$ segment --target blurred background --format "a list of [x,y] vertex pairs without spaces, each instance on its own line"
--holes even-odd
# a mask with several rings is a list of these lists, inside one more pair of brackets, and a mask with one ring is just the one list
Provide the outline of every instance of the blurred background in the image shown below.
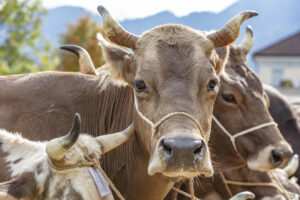
[[101,56],[101,49],[97,46],[96,34],[99,30],[102,23],[101,17],[97,13],[97,5],[103,4],[127,31],[137,34],[141,34],[146,30],[150,29],[157,25],[172,23],[183,24],[201,30],[211,30],[218,29],[232,17],[241,11],[250,9],[258,12],[259,16],[248,20],[242,26],[240,37],[235,43],[239,44],[244,34],[246,25],[251,25],[253,29],[255,38],[254,46],[248,56],[248,64],[254,71],[258,73],[263,82],[278,87],[287,95],[300,94],[300,0],[294,0],[190,0],[178,1],[166,0],[162,1],[158,0],[147,1],[129,0],[125,1],[109,0],[96,1],[90,0],[0,0],[0,75],[4,75],[34,72],[49,70],[74,71],[79,71],[77,59],[74,55],[59,50],[60,44],[77,44],[88,50],[96,66],[101,66],[104,62]]

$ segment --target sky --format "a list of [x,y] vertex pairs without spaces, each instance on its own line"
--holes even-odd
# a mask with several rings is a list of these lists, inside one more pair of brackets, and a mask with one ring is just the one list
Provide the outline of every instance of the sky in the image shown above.
[[120,20],[138,18],[143,18],[157,13],[163,11],[167,10],[173,12],[177,16],[183,16],[187,15],[192,12],[199,12],[204,11],[219,12],[239,0],[145,0],[82,0],[41,0],[46,8],[52,8],[65,5],[69,5],[82,7],[96,14],[97,10],[97,6],[101,5],[105,6],[116,19]]

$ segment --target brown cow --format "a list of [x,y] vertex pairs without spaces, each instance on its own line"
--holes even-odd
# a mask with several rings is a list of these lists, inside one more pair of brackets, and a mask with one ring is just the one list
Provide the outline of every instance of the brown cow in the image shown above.
[[4,158],[6,162],[5,167],[10,169],[9,173],[12,179],[8,181],[0,183],[0,200],[6,200],[10,199],[35,200],[41,199],[46,200],[62,199],[83,200],[112,200],[114,199],[109,189],[101,190],[102,194],[102,198],[89,171],[93,169],[89,165],[77,166],[79,163],[83,164],[88,162],[87,157],[92,157],[99,160],[101,155],[115,148],[121,144],[127,141],[134,132],[133,124],[125,130],[121,132],[102,136],[94,137],[84,134],[80,134],[80,116],[75,114],[72,127],[68,134],[62,137],[53,139],[48,142],[35,142],[25,139],[19,134],[13,134],[0,128],[0,139],[1,149],[5,154]]
[[[228,134],[232,133],[236,133],[245,129],[268,122],[274,121],[267,110],[268,100],[264,93],[262,84],[254,72],[249,69],[246,64],[246,55],[250,50],[253,44],[253,31],[247,26],[245,38],[240,46],[230,45],[230,52],[226,66],[226,72],[231,74],[233,81],[229,83],[225,81],[221,82],[221,89],[218,95],[215,105],[214,115],[222,124],[226,130],[222,130],[217,123],[213,123],[211,139],[213,154],[218,157],[217,162],[222,160],[220,167],[224,167],[223,162],[229,162],[223,170],[224,176],[231,180],[242,180],[246,182],[250,182],[254,180],[258,182],[263,182],[270,179],[267,173],[252,172],[251,176],[249,176],[249,169],[245,167],[239,168],[239,170],[230,170],[230,164],[232,169],[236,168],[238,162],[243,165],[242,157],[247,158],[247,164],[250,169],[262,171],[272,169],[271,165],[274,167],[283,167],[288,163],[289,159],[293,154],[289,146],[282,137],[281,134],[276,126],[267,126],[240,136],[236,138],[236,149],[233,148],[232,143],[224,132],[228,130]],[[221,195],[228,198],[228,193],[220,180],[220,176],[216,174],[212,180],[213,187],[223,188]],[[239,191],[248,190],[256,194],[256,191],[261,190],[260,197],[264,190],[266,195],[270,192],[275,194],[273,188],[267,192],[264,188],[242,187],[235,187],[240,189],[234,191],[234,194]],[[208,195],[203,191],[201,186],[202,180],[200,180],[200,185],[196,183],[195,190],[202,191],[197,194],[201,196]],[[258,151],[253,161],[251,151]],[[231,145],[231,152],[228,147]],[[289,183],[286,179],[285,183]]]
[[[86,120],[83,125],[89,133],[100,134],[125,127],[132,119],[135,123],[135,136],[127,144],[103,157],[103,166],[110,176],[127,199],[162,199],[171,188],[177,176],[185,176],[189,177],[201,174],[208,176],[212,175],[213,170],[210,161],[209,151],[206,145],[209,135],[213,105],[218,89],[218,78],[217,74],[221,74],[226,57],[220,58],[215,51],[215,47],[224,46],[232,42],[238,36],[240,24],[248,18],[257,15],[254,11],[243,12],[232,19],[219,31],[211,33],[202,33],[181,25],[166,25],[157,27],[147,32],[141,37],[133,36],[117,26],[105,9],[100,7],[100,11],[104,17],[105,27],[116,32],[105,31],[110,39],[122,45],[133,47],[133,53],[129,53],[102,40],[101,44],[110,66],[105,69],[113,74],[96,77],[71,73],[41,73],[6,77],[0,78],[0,110],[0,126],[12,131],[20,131],[27,137],[35,139],[47,139],[57,136],[58,130],[64,130],[68,121],[65,117],[78,111]],[[112,88],[115,83],[109,83],[110,77],[118,78],[121,83],[120,88]],[[8,175],[3,168],[0,180],[9,179]],[[53,132],[48,131],[42,135],[40,129],[44,130],[51,126]],[[123,117],[123,113],[128,113],[128,118]],[[137,99],[133,108],[133,97]],[[125,38],[118,37],[120,32]]]
[[[282,136],[267,108],[266,98],[261,81],[258,77],[246,64],[246,56],[253,44],[253,31],[248,27],[243,41],[241,46],[231,45],[228,60],[226,64],[226,72],[231,75],[232,82],[222,80],[220,91],[217,97],[214,110],[215,122],[219,121],[222,124],[213,123],[212,129],[211,144],[219,144],[212,147],[213,154],[218,157],[217,161],[225,157],[228,163],[225,165],[228,169],[230,165],[234,168],[239,163],[241,165],[245,164],[245,158],[248,167],[253,170],[266,171],[278,167],[284,167],[292,156],[293,152],[290,146]],[[247,129],[255,127],[258,129],[242,133]],[[221,167],[224,167],[223,161]],[[228,134],[233,135],[228,137]]]

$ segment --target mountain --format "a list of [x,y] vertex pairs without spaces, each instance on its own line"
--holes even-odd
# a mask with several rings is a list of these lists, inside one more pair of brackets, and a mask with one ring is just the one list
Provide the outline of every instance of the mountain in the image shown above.
[[[139,34],[158,25],[169,23],[183,24],[200,30],[209,30],[221,28],[231,17],[244,10],[254,10],[258,12],[260,16],[247,20],[243,25],[241,31],[241,36],[237,41],[238,44],[243,36],[246,25],[251,25],[253,29],[255,37],[255,43],[249,57],[252,58],[253,52],[265,47],[300,30],[300,5],[299,0],[240,0],[219,13],[203,12],[194,12],[186,16],[178,17],[168,11],[161,12],[151,16],[139,19],[134,19],[121,21],[120,24],[127,30],[135,34]],[[91,14],[82,8],[76,7],[64,6],[49,10],[49,14],[45,18],[42,30],[43,34],[48,37],[55,46],[58,46],[59,33],[66,31],[67,24],[76,22],[81,15]],[[93,15],[93,18],[101,23],[101,18],[97,15]],[[255,70],[255,63],[250,59],[249,65]]]

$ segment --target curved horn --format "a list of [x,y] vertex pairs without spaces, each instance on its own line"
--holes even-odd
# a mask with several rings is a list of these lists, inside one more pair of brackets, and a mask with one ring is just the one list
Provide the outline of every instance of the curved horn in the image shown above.
[[228,200],[241,200],[254,199],[255,197],[255,196],[252,192],[244,191],[246,192],[242,192],[235,195]]
[[74,116],[72,127],[68,134],[59,138],[56,138],[49,141],[46,146],[46,151],[49,157],[53,160],[60,160],[64,158],[64,156],[68,151],[76,142],[79,136],[80,132],[80,127],[81,121],[80,116],[77,112]]
[[295,154],[289,162],[287,166],[284,168],[282,169],[287,173],[288,177],[290,177],[295,174],[295,173],[297,170],[299,166],[299,158],[298,154]]
[[79,60],[80,72],[84,74],[98,75],[96,70],[89,54],[85,49],[79,46],[75,45],[64,45],[59,48],[73,53],[77,56]]
[[132,124],[125,129],[125,130],[115,133],[106,135],[98,136],[96,139],[100,144],[101,145],[102,153],[103,154],[117,147],[125,142],[133,135],[134,131],[134,123],[132,123]]
[[139,38],[139,36],[133,34],[128,32],[122,28],[120,24],[113,18],[107,10],[107,9],[100,5],[97,9],[100,15],[102,16],[103,20],[103,30],[105,35],[113,42],[119,45],[130,48],[134,49],[136,45],[136,43]]
[[244,37],[240,45],[239,45],[243,50],[245,53],[246,54],[250,51],[254,43],[254,40],[253,33],[252,29],[250,25],[249,24],[246,28],[245,36]]
[[249,11],[244,11],[240,13],[234,17],[229,20],[224,26],[224,27],[217,31],[208,35],[208,38],[214,43],[215,47],[219,47],[223,46],[228,45],[235,41],[239,35],[240,29],[240,25],[246,20],[250,18],[258,15],[258,13],[257,12],[248,10]]

